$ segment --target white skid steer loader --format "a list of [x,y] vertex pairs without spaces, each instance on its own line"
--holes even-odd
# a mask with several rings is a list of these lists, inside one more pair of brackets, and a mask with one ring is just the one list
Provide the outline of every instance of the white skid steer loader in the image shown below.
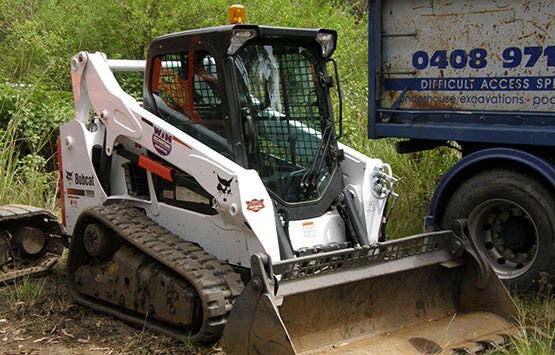
[[[504,341],[507,335],[514,334],[516,309],[502,284],[468,238],[464,221],[455,222],[453,229],[381,242],[382,217],[395,182],[388,165],[338,144],[329,90],[338,84],[337,75],[328,76],[327,65],[336,66],[330,57],[335,49],[336,33],[331,30],[294,29],[238,24],[176,33],[158,37],[151,44],[146,61],[107,60],[102,53],[79,52],[70,62],[77,118],[62,127],[59,145],[63,183],[63,217],[68,232],[72,235],[68,263],[69,286],[76,301],[129,322],[202,344],[223,338],[224,349],[228,354],[363,353],[439,353],[452,350],[473,352]],[[111,70],[145,70],[142,105],[120,88]]]

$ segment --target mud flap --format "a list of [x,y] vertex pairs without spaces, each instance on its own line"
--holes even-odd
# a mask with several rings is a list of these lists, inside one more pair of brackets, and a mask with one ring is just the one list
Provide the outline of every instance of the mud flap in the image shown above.
[[507,336],[517,334],[516,322],[517,310],[505,288],[466,235],[463,221],[454,230],[430,233],[360,248],[337,251],[273,263],[263,254],[252,255],[252,279],[235,303],[223,335],[223,348],[229,354],[294,354],[298,353],[429,354],[457,351],[472,353],[505,341]]

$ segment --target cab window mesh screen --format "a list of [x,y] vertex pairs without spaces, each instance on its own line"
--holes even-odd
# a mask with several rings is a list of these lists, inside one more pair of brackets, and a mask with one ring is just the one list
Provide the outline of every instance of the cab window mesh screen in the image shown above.
[[307,174],[318,175],[321,183],[330,176],[331,168],[322,150],[324,125],[328,125],[328,121],[324,120],[319,102],[314,56],[306,49],[292,46],[268,45],[243,47],[235,58],[235,66],[240,106],[249,111],[246,136],[249,154],[249,166],[257,170],[266,186],[287,201],[296,202],[308,199],[318,198],[320,191],[305,193],[299,188],[301,179]]
[[175,110],[190,114],[190,108],[192,104],[191,98],[188,94],[190,90],[187,89],[188,75],[188,55],[184,53],[178,54],[170,54],[162,56],[159,65],[159,69],[158,82],[155,84],[158,90],[153,92],[158,94],[168,106]]
[[320,134],[320,120],[316,94],[314,86],[311,65],[303,56],[297,53],[279,55],[280,103],[282,117],[276,120],[272,117],[264,117],[255,121],[258,130],[272,139],[260,139],[261,151],[268,153],[265,165],[272,164],[268,159],[272,156],[278,156],[299,166],[308,167],[312,162],[321,139]]

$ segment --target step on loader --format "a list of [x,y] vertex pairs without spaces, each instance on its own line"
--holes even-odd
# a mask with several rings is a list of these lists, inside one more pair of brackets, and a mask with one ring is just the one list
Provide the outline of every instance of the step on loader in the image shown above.
[[[396,181],[389,166],[337,142],[341,134],[341,92],[333,55],[337,36],[334,30],[271,27],[236,23],[226,26],[185,31],[158,37],[151,43],[146,61],[110,60],[102,53],[79,52],[70,60],[76,119],[61,127],[60,144],[63,212],[66,228],[73,235],[67,262],[70,291],[76,301],[139,326],[146,326],[178,338],[200,343],[211,343],[223,337],[223,348],[228,354],[363,353],[439,353],[457,350],[471,352],[504,342],[515,330],[516,309],[508,293],[471,242],[464,221],[456,221],[451,229],[384,242],[384,215]],[[123,91],[112,73],[118,70],[145,71],[142,104]],[[233,7],[230,12],[233,22],[245,22],[241,8]],[[330,91],[338,96],[338,118],[334,122]]]

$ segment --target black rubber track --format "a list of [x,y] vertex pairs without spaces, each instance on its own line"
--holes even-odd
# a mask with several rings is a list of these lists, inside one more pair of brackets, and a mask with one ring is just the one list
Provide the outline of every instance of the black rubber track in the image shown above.
[[[68,259],[68,274],[70,291],[77,302],[99,311],[107,313],[138,326],[146,326],[174,337],[196,343],[210,343],[219,340],[235,298],[239,296],[244,286],[239,275],[229,265],[203,250],[200,246],[182,239],[156,223],[135,208],[121,205],[97,206],[96,207],[85,210],[79,218],[74,231]],[[135,313],[82,294],[75,287],[75,272],[84,259],[83,234],[84,228],[91,222],[99,222],[103,224],[123,239],[185,279],[194,287],[202,302],[203,317],[199,324],[194,326],[196,333],[190,335],[190,331],[152,319],[145,319],[145,315]]]
[[[0,206],[0,233],[5,229],[9,229],[14,226],[28,226],[38,228],[43,232],[46,239],[44,248],[40,252],[33,256],[25,254],[24,252],[12,254],[16,261],[8,263],[8,271],[4,272],[0,272],[0,285],[14,281],[29,276],[38,276],[51,270],[56,264],[63,252],[64,238],[66,238],[65,231],[63,227],[52,213],[46,210],[31,206],[13,204]],[[23,259],[18,257],[23,256]]]

